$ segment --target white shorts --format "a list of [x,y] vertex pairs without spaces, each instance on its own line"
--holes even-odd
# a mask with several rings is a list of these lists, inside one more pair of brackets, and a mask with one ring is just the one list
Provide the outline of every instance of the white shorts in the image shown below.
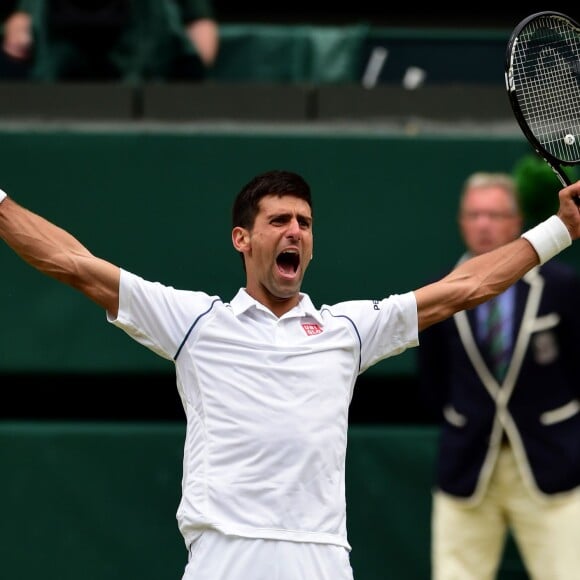
[[284,541],[227,536],[213,530],[207,530],[190,546],[189,560],[181,580],[353,580],[353,574],[349,559],[349,552],[345,547],[326,544]]

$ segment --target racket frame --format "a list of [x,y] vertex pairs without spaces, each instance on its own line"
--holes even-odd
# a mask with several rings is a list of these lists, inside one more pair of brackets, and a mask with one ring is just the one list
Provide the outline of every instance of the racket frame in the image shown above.
[[554,172],[564,187],[571,185],[571,180],[562,168],[565,166],[570,166],[577,165],[580,161],[572,162],[563,161],[553,155],[543,147],[530,129],[522,111],[516,95],[516,90],[513,83],[513,65],[514,49],[518,42],[521,32],[525,28],[533,21],[546,16],[559,18],[565,21],[567,25],[574,27],[580,31],[580,25],[567,15],[559,12],[551,11],[541,11],[530,15],[519,22],[512,32],[507,45],[505,60],[505,83],[512,110],[517,121],[523,133],[538,155],[543,158]]

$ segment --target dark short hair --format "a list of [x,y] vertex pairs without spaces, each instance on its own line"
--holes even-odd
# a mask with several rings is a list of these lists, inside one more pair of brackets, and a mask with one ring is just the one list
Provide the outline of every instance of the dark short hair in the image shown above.
[[259,210],[259,203],[262,198],[268,195],[292,195],[307,202],[312,209],[311,192],[310,187],[301,176],[293,172],[281,170],[271,170],[256,176],[242,188],[235,199],[232,210],[232,227],[242,227],[248,229],[252,228]]

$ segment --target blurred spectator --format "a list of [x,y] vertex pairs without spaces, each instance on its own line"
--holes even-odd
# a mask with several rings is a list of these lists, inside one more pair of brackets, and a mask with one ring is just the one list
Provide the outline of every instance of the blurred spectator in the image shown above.
[[5,0],[0,3],[0,20],[2,24],[2,49],[0,53],[0,78],[17,79],[25,78],[29,75],[32,43],[30,16],[27,12],[19,10],[19,4],[18,0],[11,1]]
[[[580,489],[580,390],[575,359],[580,348],[580,315],[574,303],[580,291],[580,279],[573,266],[554,260],[535,268],[492,301],[460,313],[421,332],[418,353],[418,373],[421,392],[441,422],[432,515],[432,577],[436,580],[489,580],[497,578],[508,532],[512,534],[529,577],[539,580],[575,580],[579,579]],[[550,210],[561,186],[551,168],[537,157],[520,162],[516,174],[476,172],[466,180],[459,202],[458,225],[466,249],[459,261],[485,253],[519,238],[525,217],[534,224]],[[531,214],[531,200],[543,198]]]
[[4,13],[3,63],[0,67],[0,75],[6,78],[26,77],[31,79],[52,81],[67,80],[116,80],[131,81],[152,80],[202,80],[217,57],[219,42],[219,29],[210,0],[15,0]]
[[151,57],[141,76],[148,79],[164,78],[168,80],[196,80],[205,78],[209,70],[215,63],[219,48],[219,28],[211,0],[165,0],[165,14],[159,14],[157,42],[150,45],[149,56]]
[[186,33],[192,45],[196,50],[200,58],[206,67],[212,67],[216,60],[219,48],[219,29],[215,14],[210,0],[178,0],[182,11],[182,21],[185,25]]

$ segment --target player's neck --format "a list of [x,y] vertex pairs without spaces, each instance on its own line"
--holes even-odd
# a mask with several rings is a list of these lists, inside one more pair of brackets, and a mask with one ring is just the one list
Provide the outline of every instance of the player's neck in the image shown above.
[[268,309],[279,318],[288,312],[298,304],[300,299],[299,292],[289,297],[280,297],[276,296],[264,289],[258,289],[246,287],[246,291],[251,297]]

